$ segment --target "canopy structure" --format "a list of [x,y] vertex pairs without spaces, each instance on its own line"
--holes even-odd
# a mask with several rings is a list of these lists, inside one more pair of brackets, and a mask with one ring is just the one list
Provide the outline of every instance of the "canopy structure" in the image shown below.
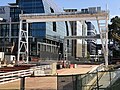
[[[44,14],[46,13],[38,14],[20,14],[20,26],[19,37],[18,54],[18,58],[17,60],[19,61],[20,54],[24,54],[27,57],[26,62],[28,62],[28,23],[39,22],[44,22],[57,21],[55,22],[60,21],[82,21],[89,20],[93,21],[97,20],[99,32],[100,34],[100,38],[102,43],[103,53],[104,51],[105,64],[107,67],[108,63],[108,28],[109,12],[107,11],[101,11],[92,13],[87,12],[89,13],[73,12],[64,12],[56,13]],[[64,57],[68,58],[67,57],[67,51],[66,47],[67,49],[66,40],[72,38],[73,38],[73,36],[71,36],[64,39]],[[23,30],[23,25],[23,21],[27,21],[25,22],[24,23],[26,23],[26,30]],[[21,52],[22,47],[26,48],[24,52]],[[75,40],[76,39],[80,39],[80,37],[74,37]],[[23,42],[22,38],[26,39]],[[81,39],[84,38],[86,37],[81,37]],[[94,37],[93,35],[92,39]],[[87,36],[86,38],[88,38]],[[91,38],[90,36],[89,38]]]

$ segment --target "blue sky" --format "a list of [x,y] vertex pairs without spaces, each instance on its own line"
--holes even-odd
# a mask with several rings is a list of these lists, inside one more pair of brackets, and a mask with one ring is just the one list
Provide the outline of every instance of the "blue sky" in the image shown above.
[[[79,10],[83,8],[92,7],[98,7],[98,6],[102,7],[103,11],[104,10],[106,9],[106,5],[108,5],[108,8],[110,12],[110,18],[114,16],[119,15],[120,17],[120,0],[54,0],[59,7],[63,9],[64,8],[74,8]],[[0,6],[4,6],[8,4],[6,3],[14,2],[17,0],[1,0],[0,2]],[[97,26],[96,24],[95,26]]]
[[103,10],[104,9],[105,11],[107,4],[108,6],[109,11],[110,9],[110,17],[115,16],[120,14],[120,0],[54,0],[57,4],[59,6],[62,8],[75,8],[79,9],[83,8],[92,7],[101,6]]
[[[75,8],[79,10],[82,8],[93,7],[100,6],[103,8],[101,9],[106,9],[106,5],[108,4],[108,8],[110,11],[110,17],[115,16],[120,14],[120,0],[54,0],[59,7],[64,8]],[[17,0],[1,0],[0,3],[0,7],[2,5],[3,6],[8,4],[6,3],[14,2]]]

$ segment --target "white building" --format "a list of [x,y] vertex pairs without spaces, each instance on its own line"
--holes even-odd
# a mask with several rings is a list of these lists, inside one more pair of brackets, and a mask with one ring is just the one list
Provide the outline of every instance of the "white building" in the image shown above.
[[[77,58],[82,57],[87,57],[87,43],[85,39],[77,39],[76,46],[76,56]],[[87,36],[87,26],[85,22],[83,21],[77,21],[76,35],[79,36]]]
[[1,62],[4,58],[4,52],[0,52],[0,60]]

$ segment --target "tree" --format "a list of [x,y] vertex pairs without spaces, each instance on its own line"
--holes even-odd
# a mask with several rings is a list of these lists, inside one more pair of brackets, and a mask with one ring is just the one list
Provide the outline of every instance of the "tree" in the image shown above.
[[111,19],[111,24],[108,25],[109,30],[108,35],[109,41],[113,41],[113,43],[112,47],[109,45],[110,48],[109,49],[113,51],[113,57],[120,57],[120,17],[116,16],[115,17]]
[[87,52],[87,59],[90,60],[90,54],[91,53]]

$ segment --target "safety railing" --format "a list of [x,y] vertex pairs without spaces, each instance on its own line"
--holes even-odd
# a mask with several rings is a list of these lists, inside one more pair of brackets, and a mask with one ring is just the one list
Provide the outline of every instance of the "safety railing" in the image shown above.
[[[79,75],[63,75],[47,76],[31,76],[17,77],[15,76],[19,76],[18,75],[17,73],[16,75],[14,71],[14,78],[10,77],[12,75],[7,74],[4,79],[4,80],[11,79],[9,78],[14,79],[16,77],[16,78],[20,80],[19,81],[11,82],[13,83],[8,83],[0,84],[0,90],[6,90],[7,87],[7,90],[30,90],[34,89],[38,90],[36,89],[43,90],[119,90],[120,86],[120,78],[117,78],[117,82],[113,83],[112,83],[115,77],[120,75],[116,75],[119,74],[120,70],[115,70],[117,71],[112,70],[114,71],[103,71],[99,72],[99,71],[96,73],[91,73]],[[3,75],[0,79],[0,81],[2,77],[3,79]],[[17,87],[15,86],[13,85],[17,85]],[[6,86],[11,86],[9,87]],[[103,73],[103,77],[102,75]],[[95,84],[94,82],[95,80]],[[107,85],[109,86],[106,86]],[[11,88],[13,89],[10,89]]]
[[0,75],[0,84],[2,84],[10,82],[15,81],[19,79],[19,77],[24,77],[33,75],[35,71],[39,71],[39,75],[46,75],[46,72],[45,71],[49,69],[52,70],[52,66],[50,65],[44,65],[40,66],[33,67],[30,69],[25,70],[21,70],[9,72],[1,72]]
[[3,73],[5,72],[1,73],[0,74],[0,84],[8,83],[9,82],[14,81],[19,79],[19,77],[21,77],[30,76],[33,72],[33,70],[31,69],[27,69],[29,70],[23,70],[10,72],[5,73],[7,72]]

